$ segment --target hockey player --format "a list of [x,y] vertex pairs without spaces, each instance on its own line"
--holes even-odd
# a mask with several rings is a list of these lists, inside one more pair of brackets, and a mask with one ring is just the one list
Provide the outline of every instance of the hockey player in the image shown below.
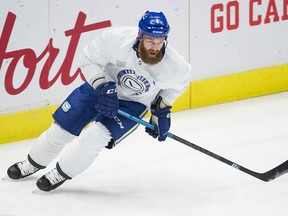
[[[36,184],[39,189],[45,191],[50,191],[83,172],[94,160],[103,148],[111,148],[136,129],[138,125],[133,121],[117,114],[118,108],[142,119],[150,108],[152,114],[149,122],[159,127],[157,132],[147,128],[145,129],[148,134],[160,141],[165,141],[170,125],[170,110],[175,99],[181,95],[189,85],[191,74],[191,65],[171,47],[166,45],[170,27],[163,12],[153,12],[147,11],[140,20],[138,28],[128,27],[118,27],[106,29],[102,34],[85,47],[79,65],[87,82],[74,90],[53,114],[54,122],[50,127],[37,138],[25,160],[16,163],[8,168],[7,173],[11,179],[22,179],[44,168],[53,161],[62,150],[65,145],[73,140],[73,144],[66,150],[56,163],[56,167],[42,176]],[[82,129],[89,124],[88,128]]]

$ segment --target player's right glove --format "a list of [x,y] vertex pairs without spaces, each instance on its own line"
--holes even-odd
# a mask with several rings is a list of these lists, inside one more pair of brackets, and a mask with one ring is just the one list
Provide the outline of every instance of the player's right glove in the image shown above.
[[170,115],[171,111],[170,111],[172,107],[170,106],[165,107],[161,109],[160,106],[161,100],[162,102],[162,98],[163,97],[159,96],[152,102],[151,108],[151,112],[152,116],[150,118],[149,123],[157,127],[158,130],[156,131],[146,127],[145,130],[149,135],[156,139],[158,136],[158,141],[165,141],[167,137],[169,129],[170,129],[171,121],[171,117]]
[[95,93],[98,97],[97,96],[97,101],[95,105],[95,107],[96,111],[105,116],[105,117],[112,118],[118,113],[119,103],[117,95],[116,87],[116,83],[114,82],[109,81],[109,82],[101,84],[95,89]]

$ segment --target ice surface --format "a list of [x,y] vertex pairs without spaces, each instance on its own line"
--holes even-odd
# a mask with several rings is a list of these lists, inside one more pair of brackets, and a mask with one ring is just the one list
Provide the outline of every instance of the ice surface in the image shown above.
[[[36,187],[35,182],[44,172],[40,172],[21,181],[4,180],[0,181],[0,216],[66,216],[92,215],[107,216],[224,216],[287,216],[288,184],[288,174],[267,183],[261,181],[180,143],[170,139],[163,143],[152,139],[144,132],[144,128],[140,126],[137,131],[126,139],[112,150],[104,150],[90,167],[82,174],[64,184],[56,190],[48,193],[39,191],[31,193]],[[287,133],[288,115],[288,92],[277,94],[174,113],[172,115],[172,133],[250,169],[259,172],[264,172],[280,164],[288,159],[288,137]],[[0,145],[0,175],[5,176],[7,168],[15,162],[25,158],[34,140],[33,139],[8,144]]]

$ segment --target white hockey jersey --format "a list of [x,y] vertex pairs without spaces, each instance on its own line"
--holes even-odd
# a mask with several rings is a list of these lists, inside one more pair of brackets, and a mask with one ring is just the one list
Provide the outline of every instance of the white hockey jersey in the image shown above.
[[138,29],[131,27],[115,27],[104,30],[100,36],[95,39],[85,47],[83,55],[80,59],[80,68],[87,81],[96,75],[104,75],[106,81],[112,81],[116,82],[117,91],[119,99],[138,102],[144,104],[149,109],[152,102],[158,94],[171,106],[176,98],[180,96],[189,85],[191,74],[191,65],[170,46],[166,47],[165,55],[161,61],[155,65],[145,64],[141,59],[137,57],[136,51],[132,48],[138,33]]

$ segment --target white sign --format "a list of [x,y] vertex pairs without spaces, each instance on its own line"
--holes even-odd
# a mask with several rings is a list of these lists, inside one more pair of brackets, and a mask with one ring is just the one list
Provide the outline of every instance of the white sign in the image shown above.
[[165,14],[172,28],[168,43],[171,44],[188,59],[189,48],[188,43],[189,29],[188,18],[188,0],[173,1],[161,0],[156,1],[152,0],[143,1],[121,0],[114,3],[105,0],[87,1],[77,0],[73,1],[65,0],[42,1],[28,0],[23,1],[11,0],[2,0],[0,8],[0,32],[1,36],[0,43],[0,114],[58,104],[64,100],[73,89],[84,82],[80,75],[80,71],[77,67],[78,56],[85,45],[104,29],[113,26],[137,26],[139,20],[146,10],[161,11]]
[[202,1],[196,0],[192,0],[190,4],[190,27],[191,33],[190,56],[190,60],[196,73],[193,79],[203,79],[262,68],[288,63],[288,45],[287,41],[288,35],[288,0],[248,0],[244,1],[228,0],[208,0]]

